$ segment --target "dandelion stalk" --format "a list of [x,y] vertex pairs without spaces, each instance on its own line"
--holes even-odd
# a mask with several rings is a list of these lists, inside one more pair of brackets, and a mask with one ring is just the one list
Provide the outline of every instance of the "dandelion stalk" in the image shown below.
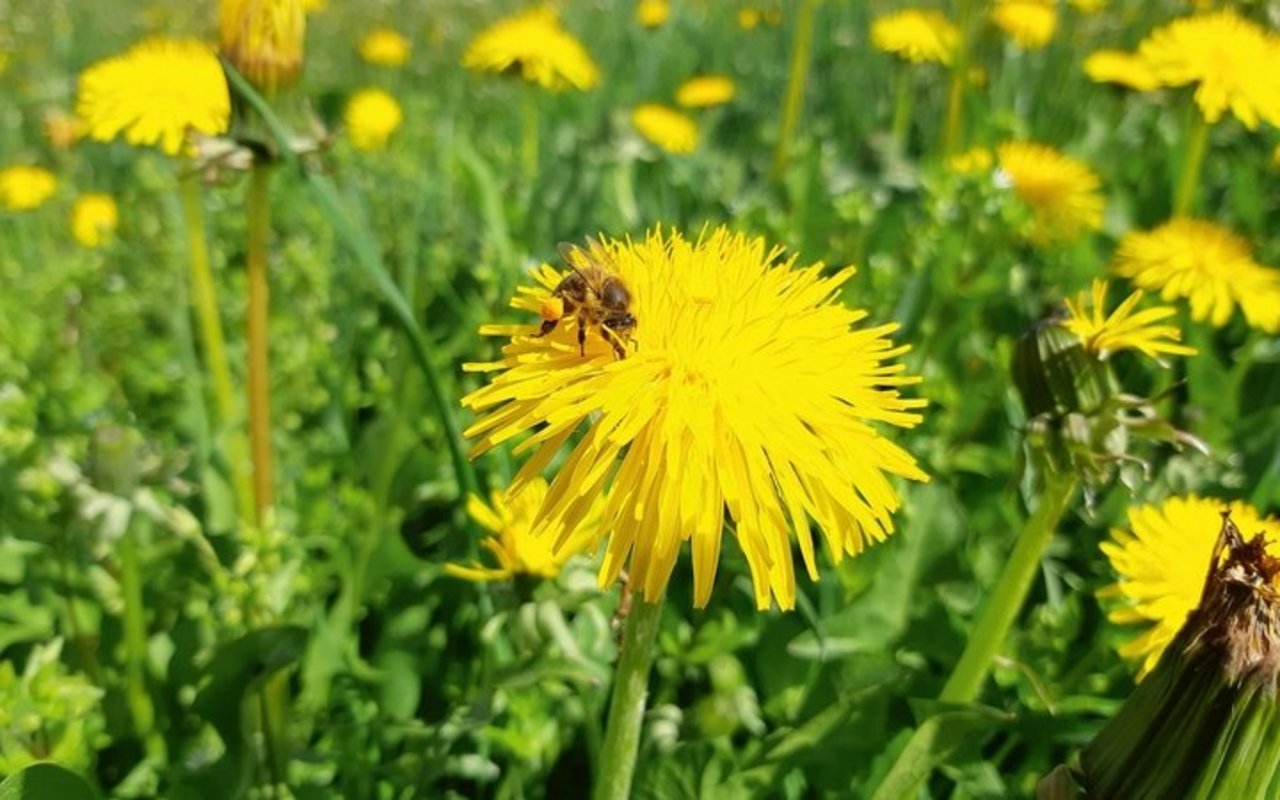
[[[1079,479],[1073,474],[1048,472],[1039,505],[1023,527],[1013,551],[988,600],[972,627],[965,650],[938,698],[941,703],[959,705],[973,703],[977,698],[1001,645],[1021,609],[1045,549],[1079,485]],[[934,766],[943,737],[943,723],[936,717],[927,721],[917,729],[873,795],[874,800],[913,797]]]
[[1177,217],[1187,215],[1192,209],[1195,202],[1208,141],[1209,125],[1202,114],[1197,111],[1193,113],[1192,126],[1187,138],[1184,157],[1177,187],[1173,202],[1173,215]]
[[521,163],[526,183],[530,185],[537,176],[539,160],[540,122],[540,113],[536,91],[533,87],[522,87],[522,122]]
[[615,675],[606,728],[595,784],[594,800],[627,800],[631,795],[631,787],[638,754],[643,717],[646,707],[649,676],[661,614],[661,601],[652,604],[636,596],[625,623],[619,659]]
[[911,124],[913,105],[913,75],[909,69],[900,69],[895,89],[895,101],[891,132],[893,141],[899,150],[905,152]]
[[136,734],[145,744],[149,756],[164,759],[164,743],[156,733],[154,707],[146,688],[145,672],[147,640],[138,539],[146,520],[142,515],[134,515],[130,525],[126,528],[117,545],[123,606],[123,627],[126,664],[126,699]]
[[271,443],[268,335],[269,317],[269,284],[267,270],[267,245],[270,229],[269,185],[270,167],[256,163],[251,173],[247,202],[249,237],[247,256],[247,286],[248,298],[246,324],[248,355],[248,387],[250,440],[252,457],[256,523],[261,528],[269,524],[269,514],[274,504],[274,488]]
[[801,0],[794,33],[788,83],[784,103],[782,120],[773,165],[773,177],[780,180],[788,163],[790,141],[797,126],[802,109],[806,84],[811,60],[816,8],[818,0]]
[[230,429],[236,418],[235,394],[218,306],[216,288],[210,265],[198,177],[193,174],[180,179],[180,192],[188,243],[192,297],[197,319],[202,351],[212,388],[218,424],[226,433],[228,467],[237,503],[237,512],[242,522],[251,522],[254,506],[254,491],[251,477],[246,469],[248,456],[241,431]]

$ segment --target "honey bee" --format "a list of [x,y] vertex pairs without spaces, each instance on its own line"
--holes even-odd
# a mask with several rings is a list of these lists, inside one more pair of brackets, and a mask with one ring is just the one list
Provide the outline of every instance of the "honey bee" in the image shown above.
[[602,338],[611,345],[617,358],[626,358],[627,351],[625,343],[634,340],[632,335],[638,323],[630,310],[631,294],[619,276],[605,248],[589,237],[588,247],[584,249],[572,244],[563,243],[558,247],[561,257],[570,270],[551,293],[559,302],[557,307],[549,304],[543,308],[544,321],[536,336],[545,336],[555,329],[561,320],[570,316],[576,317],[580,355],[585,355],[585,345],[588,328],[597,327]]

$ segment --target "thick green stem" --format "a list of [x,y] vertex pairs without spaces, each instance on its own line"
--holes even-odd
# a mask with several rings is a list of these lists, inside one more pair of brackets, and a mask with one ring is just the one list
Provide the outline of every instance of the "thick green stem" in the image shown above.
[[816,7],[818,0],[801,0],[795,26],[788,83],[773,165],[773,177],[777,180],[781,179],[788,163],[790,142],[798,123],[803,104],[806,84],[811,61]]
[[945,120],[942,148],[944,156],[953,154],[957,150],[963,110],[966,79],[958,66],[952,71],[948,94],[948,101]]
[[524,86],[522,102],[522,124],[521,163],[526,184],[531,187],[537,175],[539,162],[540,118],[537,91],[533,86]]
[[893,141],[900,152],[906,152],[910,130],[913,106],[913,73],[910,67],[904,65],[900,67],[895,89],[895,101],[891,132]]
[[[970,704],[976,701],[1001,645],[1021,609],[1045,550],[1079,485],[1078,477],[1061,473],[1048,473],[1039,505],[1023,527],[1012,553],[980,614],[973,624],[965,649],[938,698],[943,703],[959,705]],[[915,796],[937,761],[943,730],[943,721],[934,716],[917,729],[878,787],[872,800],[896,800]]]
[[147,648],[147,638],[138,539],[140,527],[146,524],[145,518],[135,514],[118,543],[117,550],[123,606],[123,629],[125,649],[126,693],[127,702],[136,735],[145,743],[148,755],[159,758],[164,756],[163,741],[156,732],[154,707],[146,687],[145,669]]
[[248,393],[250,440],[252,452],[255,520],[260,529],[268,525],[269,514],[274,505],[274,491],[270,417],[269,351],[269,286],[267,266],[267,250],[270,225],[269,186],[270,166],[257,164],[252,169],[247,201],[248,224],[246,333],[248,354]]
[[638,753],[643,718],[646,707],[648,684],[657,632],[660,626],[661,602],[649,603],[637,596],[626,619],[618,664],[616,670],[605,735],[595,781],[594,800],[628,800]]
[[1190,213],[1195,203],[1204,159],[1207,149],[1209,126],[1197,108],[1192,114],[1194,120],[1186,142],[1183,162],[1178,184],[1173,202],[1173,216],[1184,216]]
[[217,416],[217,425],[226,436],[228,469],[236,498],[238,516],[243,523],[253,520],[254,492],[248,465],[247,447],[241,430],[236,427],[236,401],[217,300],[216,287],[210,266],[198,177],[191,174],[180,181],[180,192],[188,243],[192,296],[206,369],[210,379]]

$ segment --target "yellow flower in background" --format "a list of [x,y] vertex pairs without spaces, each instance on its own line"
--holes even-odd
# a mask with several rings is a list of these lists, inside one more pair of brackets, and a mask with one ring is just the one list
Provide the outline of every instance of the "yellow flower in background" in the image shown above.
[[1118,84],[1137,91],[1152,91],[1161,85],[1150,63],[1141,54],[1117,50],[1099,50],[1090,54],[1083,62],[1083,71],[1093,82]]
[[118,211],[117,204],[111,196],[99,193],[88,193],[77,198],[72,208],[70,225],[73,236],[78,243],[87,248],[97,248],[108,242],[118,226]]
[[328,0],[302,0],[302,4],[303,10],[307,13],[316,13],[324,11],[327,8]]
[[1198,606],[1216,542],[1222,527],[1222,510],[1229,509],[1235,524],[1247,539],[1260,532],[1266,534],[1271,551],[1280,539],[1280,520],[1262,517],[1256,509],[1241,501],[1229,502],[1190,495],[1170,498],[1161,504],[1139,506],[1128,511],[1129,530],[1111,529],[1111,540],[1100,545],[1120,580],[1100,593],[1104,597],[1121,599],[1121,604],[1109,613],[1109,620],[1120,625],[1146,625],[1146,630],[1120,648],[1121,656],[1142,663],[1140,676],[1151,671],[1192,610]]
[[411,42],[398,32],[384,27],[371,32],[363,38],[359,46],[360,57],[366,62],[374,65],[392,67],[401,67],[407,62],[411,49]]
[[994,163],[994,155],[989,148],[982,146],[977,146],[951,156],[947,160],[947,167],[949,171],[959,175],[974,175],[990,171]]
[[223,70],[212,48],[196,40],[151,39],[138,44],[122,55],[101,61],[85,70],[80,77],[76,112],[86,125],[88,136],[98,141],[109,141],[122,134],[131,145],[156,146],[170,155],[177,155],[187,143],[189,132],[215,136],[227,131],[230,113],[230,98]]
[[762,20],[762,14],[760,10],[752,7],[744,7],[739,10],[737,18],[739,27],[744,30],[752,30],[758,27]]
[[491,492],[491,502],[487,505],[477,496],[469,496],[467,504],[468,515],[479,525],[493,534],[480,544],[497,559],[497,568],[473,564],[469,566],[447,564],[444,568],[447,575],[474,581],[509,580],[518,575],[548,578],[555,577],[568,559],[594,546],[598,539],[600,513],[603,507],[603,498],[599,498],[563,546],[557,549],[553,537],[537,534],[536,527],[539,512],[547,496],[549,486],[542,478],[534,478],[505,495],[497,491]]
[[1214,123],[1228,110],[1248,129],[1257,129],[1260,120],[1280,126],[1280,51],[1280,39],[1262,28],[1228,9],[1176,20],[1150,34],[1140,45],[1139,50],[1163,85],[1174,86],[1196,85],[1195,100],[1207,122]]
[[991,19],[1004,33],[1025,50],[1035,50],[1043,48],[1052,37],[1057,25],[1057,11],[1053,0],[999,0],[990,12]]
[[691,78],[683,83],[676,91],[675,98],[678,105],[688,108],[704,108],[722,105],[731,101],[736,93],[736,85],[731,78],[721,75],[705,75]]
[[369,152],[383,149],[389,138],[399,127],[404,119],[401,107],[393,97],[381,89],[367,88],[358,92],[348,101],[344,114],[344,118],[353,146],[359,150]]
[[1240,307],[1249,325],[1269,333],[1280,331],[1280,271],[1257,263],[1252,258],[1248,242],[1224,227],[1211,222],[1187,218],[1177,218],[1153,230],[1128,233],[1118,244],[1112,271],[1144,289],[1158,292],[1165,301],[1181,298],[1189,300],[1192,318],[1198,321],[1207,320],[1216,327],[1223,327],[1229,322],[1236,307]]
[[699,139],[699,132],[696,122],[690,117],[675,109],[663,105],[650,103],[641,105],[633,109],[631,118],[633,126],[646,140],[667,152],[674,154],[688,154],[696,149]]
[[647,28],[656,28],[662,26],[669,18],[671,9],[669,0],[639,0],[636,7],[636,18],[641,25]]
[[463,66],[474,71],[517,74],[525,80],[555,91],[571,88],[585,90],[595,87],[600,81],[600,71],[582,44],[560,26],[556,12],[547,6],[532,9],[503,20],[477,34],[468,46],[463,56]]
[[1105,360],[1112,353],[1127,349],[1136,350],[1151,358],[1159,360],[1162,354],[1186,356],[1195,355],[1197,351],[1193,348],[1180,344],[1182,333],[1177,326],[1159,323],[1176,315],[1177,309],[1167,306],[1160,306],[1134,312],[1144,293],[1140,290],[1133,292],[1110,314],[1106,313],[1108,283],[1104,280],[1093,280],[1091,296],[1084,292],[1079,293],[1074,302],[1070,299],[1065,300],[1068,316],[1063,325],[1079,338],[1086,348]]
[[219,18],[219,48],[224,57],[258,89],[270,93],[293,84],[301,72],[304,48],[306,17],[301,0],[221,0]]
[[16,165],[0,169],[0,206],[11,211],[27,211],[36,209],[45,203],[56,192],[57,182],[55,176],[46,169],[23,165]]
[[[498,373],[462,401],[480,417],[464,434],[475,440],[473,458],[527,432],[515,454],[530,453],[512,485],[535,480],[579,429],[586,430],[558,468],[538,517],[546,535],[560,540],[579,528],[597,496],[611,486],[600,527],[610,534],[599,582],[606,587],[627,567],[632,586],[651,602],[660,599],[686,540],[692,545],[695,605],[703,607],[710,597],[722,545],[726,511],[752,576],[758,608],[795,606],[794,541],[811,578],[818,579],[811,523],[820,528],[834,560],[856,554],[893,532],[892,515],[901,502],[888,476],[928,480],[909,453],[882,436],[876,426],[914,427],[925,401],[901,397],[900,388],[918,383],[895,361],[909,349],[889,341],[897,324],[857,327],[869,312],[847,307],[837,299],[853,268],[827,275],[823,264],[801,268],[779,248],[720,227],[691,242],[674,232],[652,231],[642,242],[607,240],[590,244],[587,260],[603,265],[627,287],[636,327],[622,359],[597,325],[588,329],[581,356],[576,318],[565,319],[546,336],[538,338],[539,324],[485,326],[481,333],[511,337],[497,362],[467,365],[468,370]],[[511,305],[534,314],[544,313],[563,274],[545,264],[533,274],[538,286],[520,288]]]
[[1085,164],[1046,145],[1029,142],[1008,142],[997,149],[1001,177],[1008,181],[1014,191],[1030,208],[1036,226],[1032,237],[1043,244],[1052,241],[1069,242],[1084,233],[1101,227],[1104,201],[1099,192],[1101,185],[1099,178]]
[[870,35],[872,44],[876,49],[896,55],[912,63],[937,63],[947,65],[951,64],[959,41],[959,32],[955,25],[940,12],[915,9],[909,9],[878,17],[872,22]]
[[45,138],[51,148],[58,151],[64,151],[69,149],[85,135],[85,122],[75,115],[59,109],[54,109],[45,113],[42,126]]

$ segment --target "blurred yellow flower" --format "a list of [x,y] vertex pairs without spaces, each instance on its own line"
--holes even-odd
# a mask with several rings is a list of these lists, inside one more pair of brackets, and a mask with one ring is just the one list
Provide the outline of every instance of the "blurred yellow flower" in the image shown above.
[[404,119],[400,105],[390,94],[378,88],[367,88],[358,92],[350,98],[345,109],[344,118],[353,146],[359,150],[368,152],[382,150],[390,137],[399,127]]
[[0,169],[0,206],[11,211],[24,211],[33,210],[44,204],[55,192],[57,185],[56,177],[46,169],[23,165],[16,165]]
[[990,12],[991,19],[1004,33],[1025,50],[1035,50],[1043,48],[1053,36],[1057,22],[1057,11],[1053,0],[998,0]]
[[108,242],[118,226],[118,211],[117,204],[111,196],[99,193],[90,193],[79,196],[72,206],[70,226],[73,236],[78,243],[87,248],[97,248]]
[[406,37],[391,29],[381,28],[373,31],[364,37],[359,46],[359,55],[365,62],[379,66],[396,67],[403,66],[408,60],[412,44]]
[[671,11],[669,0],[639,0],[636,7],[636,18],[641,25],[647,28],[656,28],[662,26],[668,19]]
[[307,13],[315,13],[323,11],[327,8],[328,0],[302,0],[302,4],[303,10]]
[[123,133],[129,144],[158,147],[172,156],[183,150],[190,132],[216,136],[226,131],[230,113],[230,97],[221,64],[210,47],[196,40],[151,39],[138,44],[122,55],[101,61],[85,70],[80,77],[76,112],[85,123],[89,137],[101,141],[110,141]]
[[462,63],[466,68],[477,71],[519,75],[525,80],[555,91],[571,88],[585,90],[595,87],[600,81],[599,69],[581,43],[561,27],[555,9],[540,6],[500,21],[476,35],[465,51]]
[[69,150],[85,133],[85,123],[79,117],[60,109],[54,109],[45,113],[42,126],[45,138],[51,148],[60,151]]
[[736,94],[736,86],[733,80],[724,75],[705,75],[691,78],[683,83],[676,91],[675,98],[678,105],[689,108],[702,108],[718,106],[730,102]]
[[1208,320],[1216,327],[1226,326],[1238,304],[1249,325],[1269,333],[1280,331],[1280,271],[1257,263],[1252,258],[1248,242],[1224,227],[1211,222],[1186,218],[1176,218],[1151,231],[1129,233],[1119,242],[1112,271],[1144,289],[1160,292],[1162,299],[1185,298],[1189,300],[1193,320]]
[[737,18],[739,27],[744,30],[752,30],[759,26],[762,20],[762,14],[760,10],[752,7],[744,7],[739,10]]
[[1106,312],[1108,285],[1106,280],[1093,280],[1091,295],[1081,291],[1073,302],[1070,298],[1065,301],[1068,314],[1064,326],[1079,338],[1086,348],[1104,360],[1112,353],[1127,349],[1134,349],[1153,359],[1159,360],[1162,354],[1186,356],[1195,355],[1197,351],[1193,348],[1180,344],[1182,333],[1178,326],[1158,323],[1176,315],[1177,309],[1167,306],[1160,306],[1134,312],[1144,293],[1140,290],[1132,292],[1109,316]]
[[1159,87],[1160,83],[1151,65],[1142,55],[1119,50],[1098,50],[1086,57],[1083,63],[1083,71],[1093,82],[1118,84],[1137,91],[1150,91]]
[[270,93],[293,84],[302,70],[306,20],[301,0],[220,0],[219,29],[219,47],[222,54],[249,82],[262,91]]
[[977,146],[951,156],[947,160],[947,167],[949,171],[959,175],[973,175],[987,172],[992,168],[994,161],[994,155],[989,148],[982,146]]
[[633,109],[631,118],[633,126],[646,140],[669,153],[678,154],[692,153],[698,145],[699,131],[696,122],[690,117],[675,109],[659,104],[650,103],[641,105]]
[[1001,178],[1008,181],[1013,190],[1031,209],[1035,226],[1032,237],[1041,244],[1054,241],[1069,242],[1087,231],[1101,228],[1104,201],[1099,192],[1101,181],[1085,164],[1046,145],[1029,142],[1009,142],[1000,146],[997,151]]
[[908,9],[878,17],[872,22],[870,35],[872,44],[876,49],[896,55],[912,63],[932,62],[947,65],[951,64],[959,41],[959,32],[954,24],[938,11],[914,9]]
[[1117,624],[1146,626],[1146,630],[1120,648],[1120,654],[1127,659],[1142,662],[1140,676],[1151,672],[1193,608],[1197,608],[1222,524],[1221,511],[1230,509],[1233,521],[1247,539],[1260,532],[1266,534],[1272,553],[1280,535],[1280,520],[1262,517],[1256,509],[1241,501],[1229,502],[1189,495],[1169,498],[1161,504],[1139,506],[1128,511],[1129,530],[1111,529],[1111,540],[1100,545],[1120,579],[1099,594],[1106,598],[1118,598],[1122,603],[1111,611],[1108,619]]
[[[623,359],[595,325],[589,330],[581,356],[575,317],[538,338],[539,324],[485,326],[481,333],[511,338],[497,362],[467,365],[469,371],[497,372],[487,385],[462,399],[480,418],[464,434],[477,440],[473,458],[527,431],[515,453],[530,452],[513,485],[536,479],[580,428],[587,428],[557,471],[538,516],[545,534],[560,540],[579,528],[596,497],[611,485],[600,528],[610,535],[599,583],[609,586],[627,565],[632,586],[650,602],[661,598],[685,541],[692,542],[695,605],[702,608],[710,597],[722,545],[726,511],[751,573],[758,607],[794,607],[796,593],[792,546],[797,543],[810,578],[818,578],[811,522],[819,527],[836,562],[889,535],[900,500],[888,476],[928,480],[910,455],[877,432],[876,424],[914,427],[925,401],[901,397],[900,388],[919,382],[894,361],[909,349],[889,341],[896,324],[854,327],[869,315],[838,301],[852,267],[828,276],[822,263],[803,268],[763,241],[717,228],[691,242],[674,232],[653,231],[643,240],[592,242],[587,259],[602,264],[627,287],[637,327]],[[564,274],[545,264],[533,274],[538,286],[521,288],[511,305],[536,315],[544,309]]]
[[603,498],[599,497],[563,546],[557,548],[555,539],[548,535],[539,535],[536,528],[539,512],[547,497],[548,485],[541,477],[535,477],[505,495],[497,491],[491,492],[491,502],[487,505],[477,496],[469,496],[467,504],[468,515],[479,525],[493,534],[480,544],[497,559],[498,566],[494,568],[474,563],[469,566],[448,564],[443,568],[448,575],[474,581],[490,581],[509,580],[518,575],[546,578],[554,577],[571,557],[594,546],[598,540],[600,513],[603,507]]
[[1280,40],[1256,24],[1227,9],[1176,20],[1152,32],[1138,48],[1164,86],[1196,85],[1195,100],[1207,122],[1214,123],[1228,110],[1248,129],[1257,129],[1260,120],[1280,126],[1280,55]]

